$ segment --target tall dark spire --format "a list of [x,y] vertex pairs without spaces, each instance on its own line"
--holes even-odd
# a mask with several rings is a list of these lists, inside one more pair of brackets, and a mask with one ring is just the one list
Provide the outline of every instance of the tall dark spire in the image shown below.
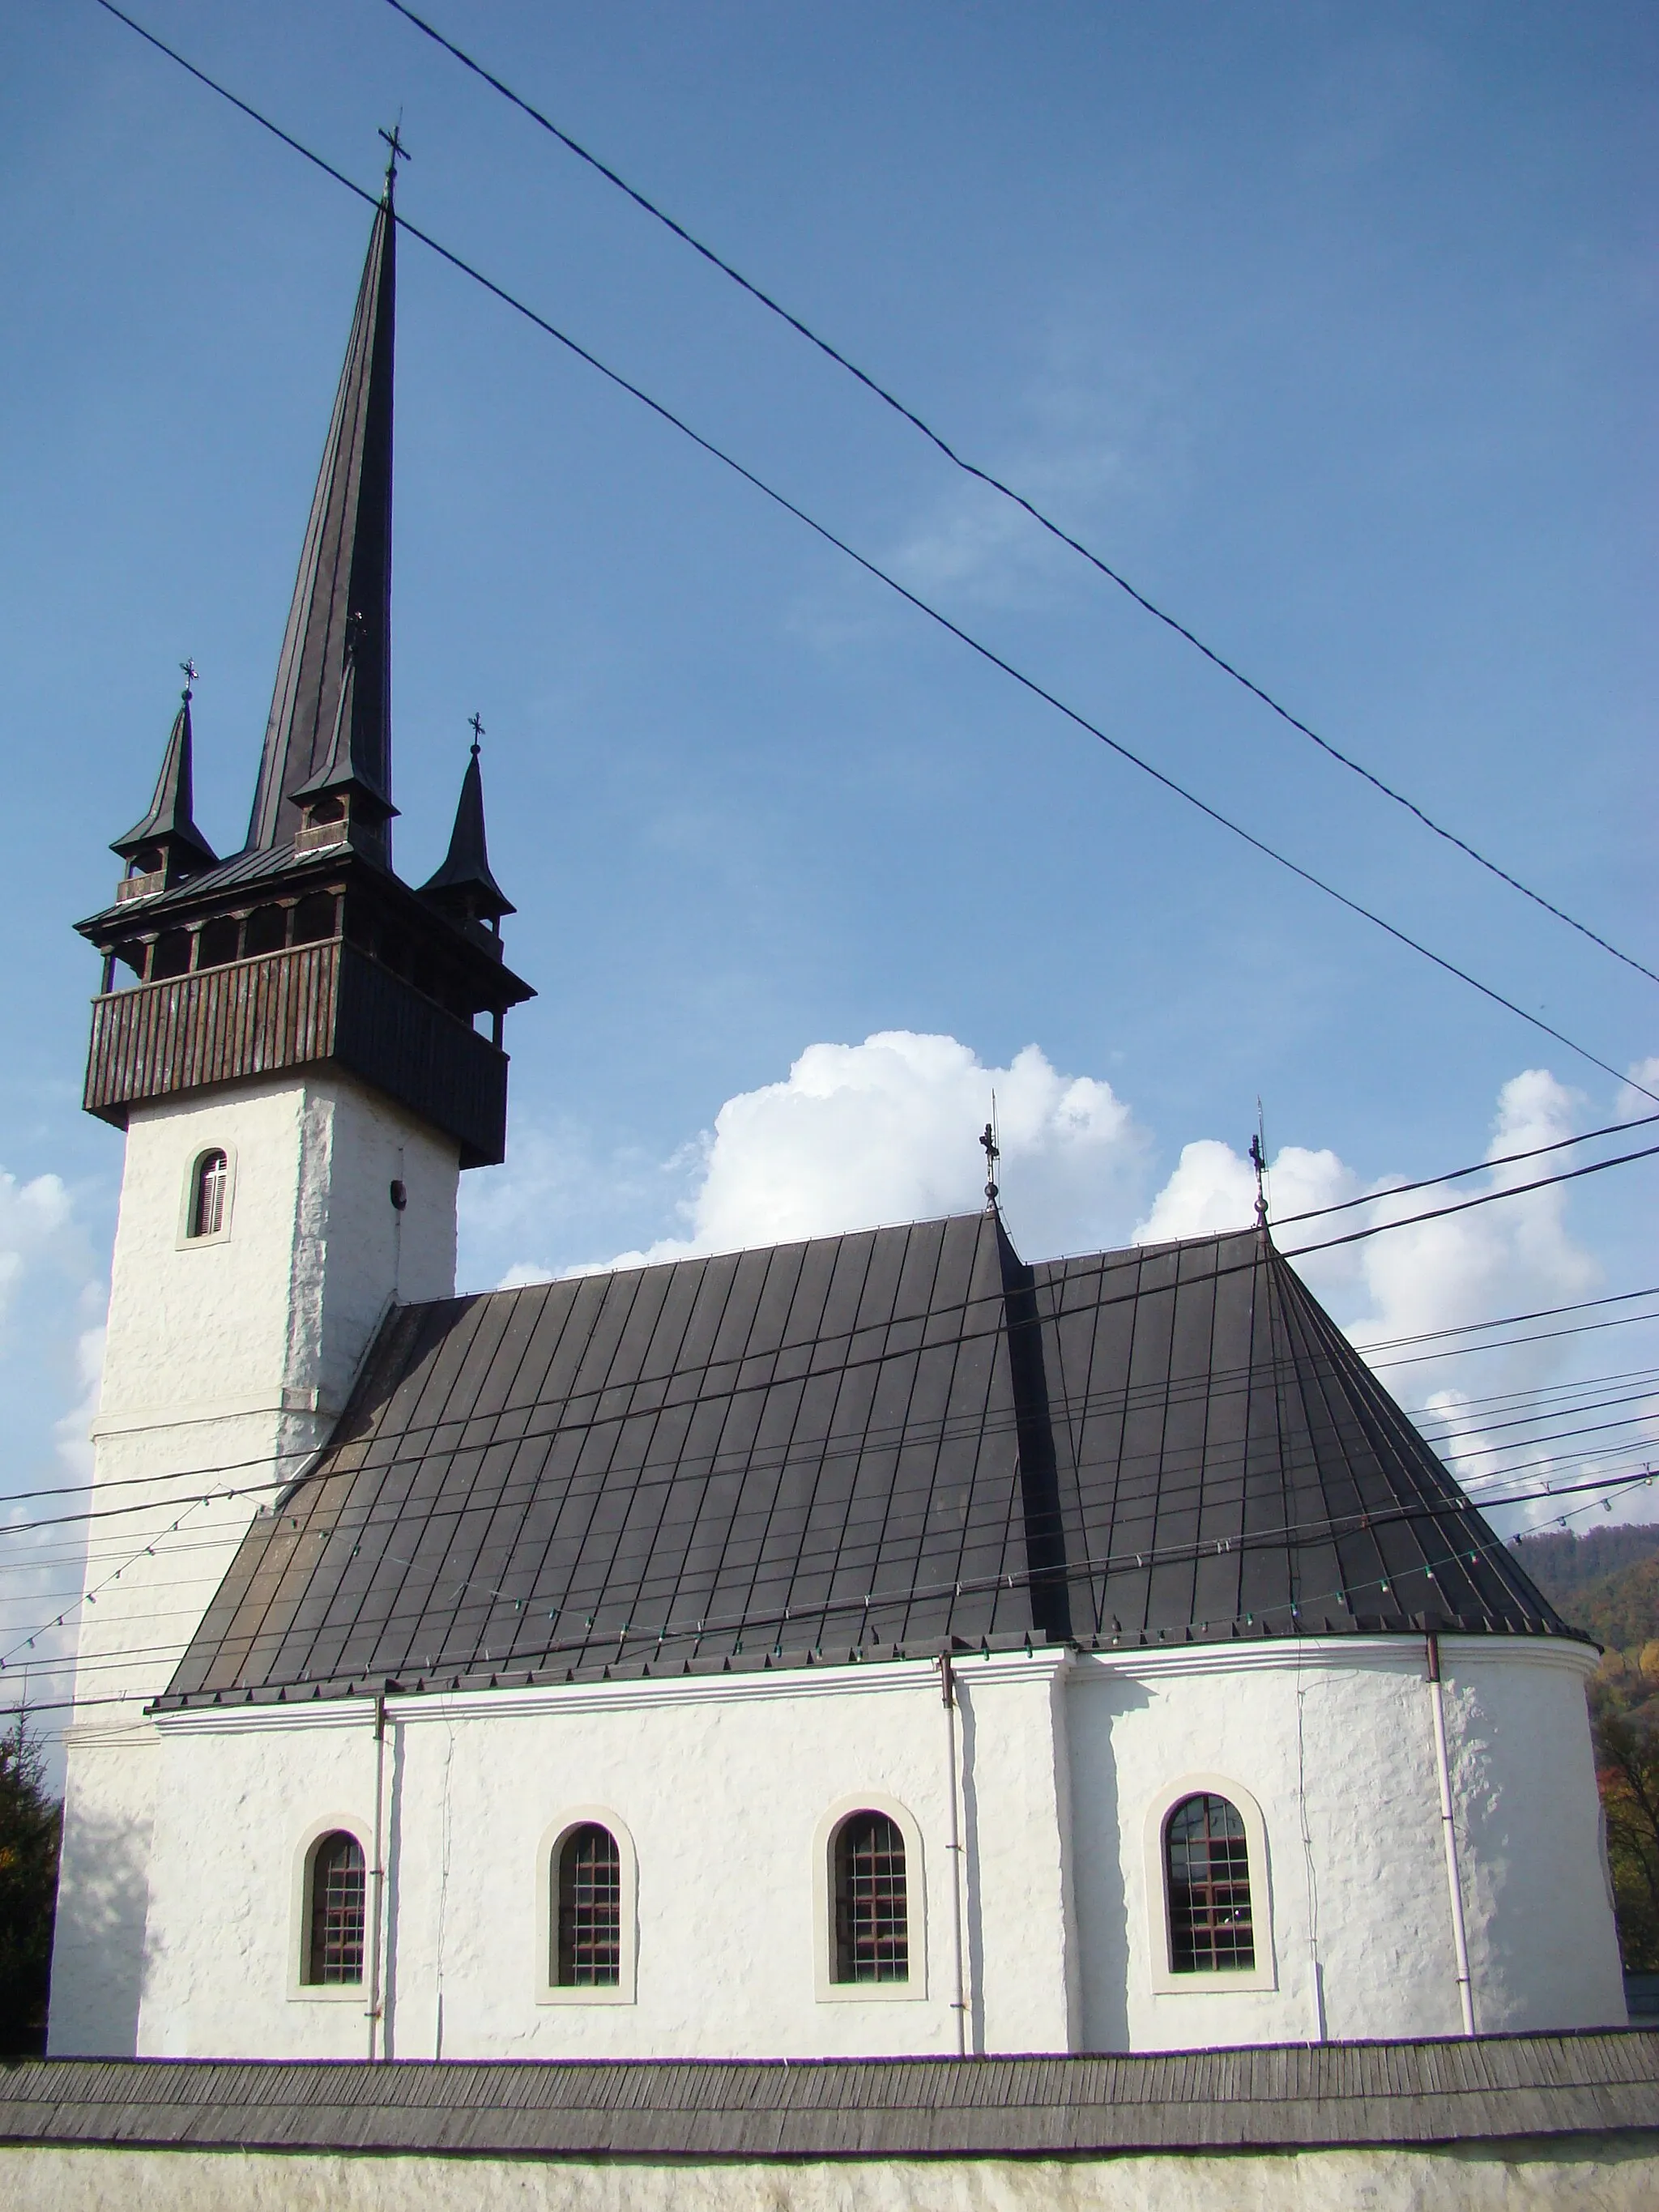
[[[386,191],[374,219],[345,359],[312,507],[279,664],[248,836],[249,849],[269,849],[287,842],[301,826],[295,793],[329,769],[337,732],[343,742],[345,771],[359,788],[390,805],[390,659],[396,229],[390,166]],[[374,856],[389,864],[389,838],[382,827],[374,834]],[[347,660],[355,633],[352,682],[346,684]],[[338,730],[343,691],[348,692],[346,725]]]
[[475,714],[471,725],[475,732],[469,765],[465,774],[450,842],[444,862],[422,889],[422,895],[455,921],[493,923],[516,911],[495,879],[489,863],[479,757],[482,724]]
[[[135,877],[162,878],[152,887],[158,890],[215,865],[216,855],[193,821],[193,745],[191,707],[192,691],[187,680],[165,751],[161,768],[149,811],[110,848],[129,863]],[[187,678],[194,675],[193,664],[185,663]]]

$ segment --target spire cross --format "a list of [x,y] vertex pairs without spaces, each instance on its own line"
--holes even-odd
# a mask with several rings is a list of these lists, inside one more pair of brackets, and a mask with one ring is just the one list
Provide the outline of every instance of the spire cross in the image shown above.
[[401,113],[389,133],[382,128],[379,133],[390,149],[386,174],[386,189],[389,196],[395,185],[396,165],[399,159],[407,160],[411,157],[400,139]]
[[988,1179],[985,1187],[985,1194],[989,1206],[994,1209],[999,1194],[999,1186],[995,1179],[996,1166],[1000,1156],[994,1121],[988,1121],[978,1140],[985,1153]]
[[473,741],[471,746],[471,756],[476,759],[479,753],[482,737],[486,732],[478,714],[476,710],[469,719],[468,726],[473,731]]
[[192,658],[188,656],[178,665],[186,678],[184,697],[187,702],[193,696],[192,687],[199,674]]
[[1265,1192],[1266,1158],[1261,1134],[1259,1131],[1252,1134],[1248,1155],[1254,1168],[1256,1185],[1255,1212],[1258,1229],[1265,1231],[1267,1225],[1267,1202]]

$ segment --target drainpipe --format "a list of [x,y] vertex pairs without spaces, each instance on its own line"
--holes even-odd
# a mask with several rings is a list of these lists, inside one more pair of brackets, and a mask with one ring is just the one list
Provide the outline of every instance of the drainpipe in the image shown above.
[[1437,1635],[1430,1632],[1425,1641],[1433,1729],[1458,1988],[1463,2035],[1474,2038],[1476,2031],[1449,1774]]
[[953,1991],[951,2004],[955,2018],[957,2056],[967,2055],[967,2009],[965,1997],[963,1927],[963,1852],[959,1826],[956,1686],[950,1654],[940,1653],[939,1669],[946,1729],[947,1753],[948,1851],[951,1870],[952,1908],[951,1918]]
[[381,1945],[385,1878],[382,1836],[384,1798],[386,1704],[383,1692],[374,1694],[375,1781],[371,1885],[369,1947],[370,1973],[368,2017],[368,2057],[371,2063],[385,2054],[380,2031],[381,2021]]

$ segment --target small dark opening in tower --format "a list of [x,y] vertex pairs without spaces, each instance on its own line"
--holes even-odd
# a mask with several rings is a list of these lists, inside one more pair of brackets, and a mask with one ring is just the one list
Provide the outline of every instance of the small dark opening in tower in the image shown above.
[[156,942],[151,963],[151,981],[172,979],[187,974],[191,964],[192,947],[191,933],[185,930],[176,930],[162,934]]
[[135,854],[129,863],[128,872],[130,876],[141,876],[160,872],[165,865],[165,857],[161,848],[155,847],[145,847]]
[[216,967],[234,962],[240,955],[240,924],[233,917],[222,917],[208,921],[198,933],[196,964],[198,969]]
[[294,942],[297,945],[314,943],[331,939],[336,933],[337,901],[331,893],[316,893],[301,899],[295,910]]
[[245,928],[244,941],[246,951],[250,957],[268,954],[283,950],[287,942],[288,909],[279,905],[270,904],[256,908],[248,917]]
[[337,795],[329,795],[318,799],[307,809],[307,826],[319,826],[338,823],[345,818],[346,808],[344,800]]

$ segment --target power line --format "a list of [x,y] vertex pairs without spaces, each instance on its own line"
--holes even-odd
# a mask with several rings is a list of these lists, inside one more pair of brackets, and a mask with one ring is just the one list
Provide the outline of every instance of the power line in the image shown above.
[[[1597,1309],[1608,1304],[1626,1303],[1659,1295],[1659,1285],[1538,1310],[1389,1339],[1376,1340],[1365,1348],[1366,1352],[1397,1350],[1440,1339]],[[1564,1334],[1579,1333],[1574,1330],[1558,1332]],[[1638,1320],[1655,1316],[1633,1316]]]
[[[1659,1096],[1600,1055],[1261,839],[1125,744],[925,599],[665,405],[430,234],[398,212],[393,218],[401,228],[633,398],[992,666],[1252,849],[1615,1080],[1659,1104]],[[379,208],[380,197],[362,186],[171,47],[110,0],[95,3],[230,105],[366,204]]]
[[1274,1216],[1273,1225],[1275,1229],[1383,1200],[1467,1177],[1478,1173],[1545,1156],[1659,1121],[1659,1114],[1640,1116],[1521,1151],[1488,1158],[1463,1167],[1414,1181],[1389,1185],[1352,1199],[1291,1214]]
[[1354,1243],[1392,1230],[1417,1224],[1480,1207],[1509,1198],[1579,1179],[1659,1154],[1658,1145],[1522,1184],[1510,1186],[1394,1221],[1379,1223],[1332,1238],[1298,1247],[1284,1248],[1281,1256],[1289,1258]]
[[918,413],[527,100],[401,0],[387,0],[397,13],[542,129],[847,374],[919,433],[956,468],[1018,507],[1044,532],[1082,557],[1140,607],[1330,757],[1505,884],[1647,979],[1659,983],[1659,973],[1622,950],[1431,817],[1425,809],[1324,737],[1023,495],[988,469],[967,459]]
[[[1552,1501],[1559,1497],[1591,1492],[1593,1503],[1605,1499],[1608,1492],[1650,1483],[1655,1478],[1650,1464],[1623,1476],[1603,1474],[1579,1482],[1547,1485],[1544,1489],[1480,1499],[1477,1510]],[[1421,1501],[1383,1512],[1349,1516],[1355,1525],[1346,1532],[1350,1536],[1368,1533],[1382,1525],[1468,1510],[1468,1500],[1455,1501]],[[1212,1540],[1206,1539],[1136,1551],[1133,1553],[1137,1569],[1170,1561],[1187,1561],[1207,1555],[1212,1547]],[[1302,1607],[1335,1599],[1347,1606],[1353,1596],[1370,1588],[1389,1589],[1390,1571],[1386,1567],[1381,1578],[1371,1582],[1346,1581],[1340,1589],[1321,1596],[1303,1595],[1291,1606],[1293,1615]],[[1278,1529],[1256,1530],[1223,1540],[1223,1549],[1246,1550],[1304,1534],[1308,1524],[1291,1522]],[[714,1622],[700,1618],[695,1632],[698,1636],[735,1630],[741,1636],[750,1626],[776,1624],[780,1617],[775,1611],[762,1614],[749,1613]],[[1066,1582],[1086,1581],[1109,1575],[1116,1565],[1126,1569],[1131,1554],[1127,1549],[1119,1559],[1109,1554],[1104,1559],[1085,1559],[1066,1571]],[[964,1590],[1006,1585],[1010,1589],[1031,1580],[1031,1571],[1017,1573],[1003,1571],[990,1577],[982,1577],[951,1585],[959,1596]],[[619,1633],[620,1640],[638,1642],[648,1639],[654,1633],[659,1643],[672,1634],[681,1637],[692,1632],[688,1625],[678,1628],[669,1621],[659,1631],[635,1631],[630,1622]],[[476,1599],[465,1607],[459,1602],[465,1589],[475,1586],[471,1578],[464,1577],[458,1583],[451,1631],[464,1612],[474,1611],[486,1600]],[[851,1611],[855,1606],[867,1607],[870,1600],[850,1600],[839,1606],[812,1606],[798,1609],[800,1617],[820,1615],[837,1610]],[[85,1661],[86,1670],[117,1668],[130,1662],[131,1654],[122,1653]],[[547,1656],[562,1649],[586,1649],[596,1638],[590,1633],[568,1644],[553,1644],[543,1653],[514,1656]],[[0,1662],[1,1668],[19,1651],[33,1647],[35,1638],[65,1624],[62,1615],[58,1621],[35,1632],[26,1644],[19,1644]],[[70,1662],[66,1659],[31,1662],[27,1673],[61,1671]],[[524,1600],[514,1601],[492,1586],[485,1590],[491,1611],[498,1604],[512,1603],[521,1611]],[[1479,1551],[1503,1551],[1503,1540],[1493,1534],[1473,1539]],[[144,1648],[148,1655],[184,1650],[189,1637],[172,1639],[166,1644]],[[1437,1564],[1452,1565],[1464,1556],[1460,1550]],[[908,1601],[930,1594],[925,1590],[907,1593]],[[150,1620],[171,1617],[153,1613],[131,1618]],[[1188,1626],[1204,1628],[1214,1623],[1193,1621]],[[1565,1526],[1571,1512],[1559,1516],[1559,1525]],[[792,1613],[786,1607],[781,1619],[787,1623]],[[411,1563],[393,1559],[392,1563],[409,1566]],[[125,1699],[85,1702],[131,1702],[131,1697]],[[1466,1543],[1472,1540],[1464,1534],[1459,1540]],[[608,1631],[600,1642],[611,1641]],[[1468,1555],[1472,1562],[1477,1553],[1470,1552]]]

